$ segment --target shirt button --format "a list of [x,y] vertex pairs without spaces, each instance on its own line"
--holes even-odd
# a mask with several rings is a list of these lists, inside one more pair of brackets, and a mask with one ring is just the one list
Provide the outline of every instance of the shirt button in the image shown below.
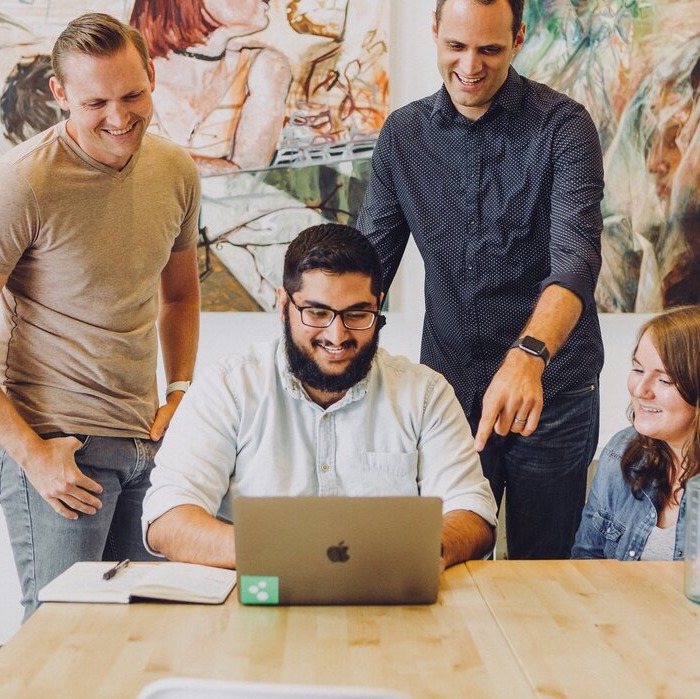
[[330,468],[328,464],[324,463],[321,467],[321,471],[325,473],[326,472],[328,472]]
[[634,550],[630,550],[628,555],[632,558],[634,557],[636,552]]

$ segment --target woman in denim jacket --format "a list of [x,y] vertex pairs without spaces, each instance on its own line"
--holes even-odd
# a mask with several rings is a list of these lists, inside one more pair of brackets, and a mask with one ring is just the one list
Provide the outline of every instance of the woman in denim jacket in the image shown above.
[[631,401],[629,413],[633,426],[616,434],[602,452],[572,551],[572,558],[614,558],[620,560],[678,560],[684,558],[685,483],[700,471],[700,305],[674,309],[653,318],[642,326],[634,352],[628,385]]

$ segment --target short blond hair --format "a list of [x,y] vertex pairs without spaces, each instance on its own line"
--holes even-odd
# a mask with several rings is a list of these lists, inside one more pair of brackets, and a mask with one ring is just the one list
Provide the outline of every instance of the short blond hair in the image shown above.
[[149,71],[149,53],[143,37],[139,30],[105,13],[88,13],[80,16],[70,22],[57,39],[53,47],[51,59],[53,72],[60,84],[65,85],[66,79],[64,64],[68,54],[75,53],[91,56],[111,56],[125,49],[130,42],[137,50],[143,63],[145,70]]

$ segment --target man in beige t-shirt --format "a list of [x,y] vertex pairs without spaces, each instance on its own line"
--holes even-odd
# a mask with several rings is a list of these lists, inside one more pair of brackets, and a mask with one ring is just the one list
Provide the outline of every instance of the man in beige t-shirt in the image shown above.
[[[145,133],[151,118],[154,70],[140,33],[107,15],[92,13],[72,21],[53,46],[51,90],[69,119],[26,141],[0,158],[0,209],[3,213],[0,229],[0,371],[5,393],[0,392],[0,499],[6,518],[22,588],[25,617],[35,609],[38,589],[77,560],[147,559],[140,535],[141,504],[160,439],[192,377],[198,337],[199,295],[196,256],[200,194],[197,171],[188,153],[165,140]],[[165,405],[158,406],[156,374],[159,335],[168,385]]]

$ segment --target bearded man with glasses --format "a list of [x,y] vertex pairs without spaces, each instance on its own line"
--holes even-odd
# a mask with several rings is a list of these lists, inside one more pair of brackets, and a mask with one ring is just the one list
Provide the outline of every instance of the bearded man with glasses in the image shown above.
[[289,246],[284,263],[283,284],[277,292],[284,337],[252,348],[244,356],[233,356],[201,373],[182,403],[166,435],[151,476],[152,485],[144,500],[143,539],[153,553],[175,560],[235,568],[235,496],[365,496],[410,495],[437,496],[443,498],[442,563],[446,566],[485,555],[493,547],[496,507],[463,412],[449,383],[437,372],[377,348],[382,325],[382,267],[372,245],[355,229],[335,224],[323,224],[304,230]]

